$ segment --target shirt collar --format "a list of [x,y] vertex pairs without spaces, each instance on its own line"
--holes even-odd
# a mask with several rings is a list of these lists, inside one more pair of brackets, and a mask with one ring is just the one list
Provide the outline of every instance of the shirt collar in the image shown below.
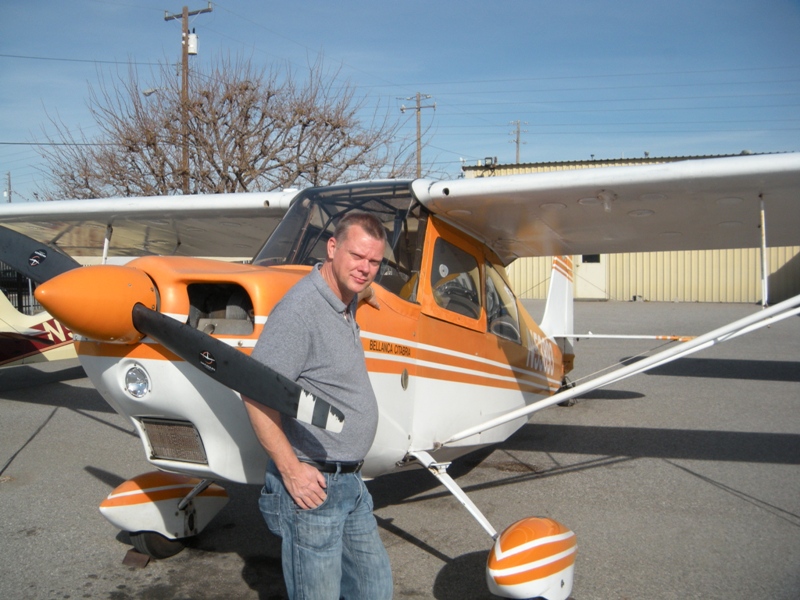
[[311,280],[322,296],[332,307],[337,313],[344,314],[349,308],[352,315],[352,309],[357,302],[357,294],[349,305],[345,305],[343,301],[339,299],[322,276],[320,270],[323,263],[317,263],[310,274]]

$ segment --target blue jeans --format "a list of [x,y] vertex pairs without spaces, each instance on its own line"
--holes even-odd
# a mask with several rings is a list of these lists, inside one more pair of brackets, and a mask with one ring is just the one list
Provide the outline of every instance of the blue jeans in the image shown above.
[[294,600],[357,600],[383,600],[392,598],[393,584],[388,555],[379,536],[371,496],[359,473],[324,474],[327,484],[327,497],[321,505],[313,509],[305,510],[298,507],[285,488],[274,464],[270,460],[258,505],[270,531],[282,539],[282,568],[289,597]]

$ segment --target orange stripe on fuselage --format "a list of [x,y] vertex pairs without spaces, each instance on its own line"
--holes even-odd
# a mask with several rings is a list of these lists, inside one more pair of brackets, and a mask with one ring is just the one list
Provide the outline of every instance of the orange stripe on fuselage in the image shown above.
[[552,375],[549,381],[545,374],[526,368],[519,367],[515,369],[509,364],[486,357],[458,353],[450,348],[430,346],[415,347],[409,343],[404,344],[400,341],[378,340],[368,338],[363,340],[367,361],[367,367],[370,372],[399,374],[404,370],[421,377],[459,383],[496,387],[504,389],[520,389],[521,391],[541,394],[551,392],[558,388],[558,382]]
[[[128,358],[144,360],[160,360],[174,362],[180,362],[184,360],[156,342],[143,342],[136,344],[124,344],[102,343],[92,341],[80,340],[75,342],[76,350],[78,354],[83,356],[117,358]],[[248,355],[252,352],[252,348],[244,348],[238,349]],[[228,338],[214,336],[223,341]],[[242,338],[230,338],[237,340]]]

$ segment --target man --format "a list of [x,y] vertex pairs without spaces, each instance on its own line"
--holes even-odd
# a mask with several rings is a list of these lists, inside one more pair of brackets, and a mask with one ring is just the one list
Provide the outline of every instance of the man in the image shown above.
[[270,530],[282,539],[282,563],[289,598],[312,600],[346,598],[376,600],[392,597],[392,579],[388,556],[379,537],[371,498],[358,471],[374,439],[378,418],[377,402],[368,376],[355,313],[359,294],[371,286],[384,255],[386,232],[377,217],[364,213],[349,213],[341,219],[327,245],[327,259],[293,287],[273,310],[251,355],[304,388],[308,392],[331,403],[345,415],[344,428],[337,434],[296,421],[245,397],[246,407],[257,437],[270,456],[259,506]]

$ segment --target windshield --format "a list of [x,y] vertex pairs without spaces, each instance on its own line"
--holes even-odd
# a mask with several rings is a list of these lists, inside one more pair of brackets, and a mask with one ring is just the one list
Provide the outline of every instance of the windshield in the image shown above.
[[409,181],[387,181],[312,189],[304,191],[298,196],[285,216],[253,261],[254,265],[265,266],[287,264],[313,265],[326,259],[328,242],[339,219],[345,214],[354,210],[373,213],[383,223],[387,233],[387,249],[376,281],[398,295],[418,270],[426,215],[424,208],[412,197]]

